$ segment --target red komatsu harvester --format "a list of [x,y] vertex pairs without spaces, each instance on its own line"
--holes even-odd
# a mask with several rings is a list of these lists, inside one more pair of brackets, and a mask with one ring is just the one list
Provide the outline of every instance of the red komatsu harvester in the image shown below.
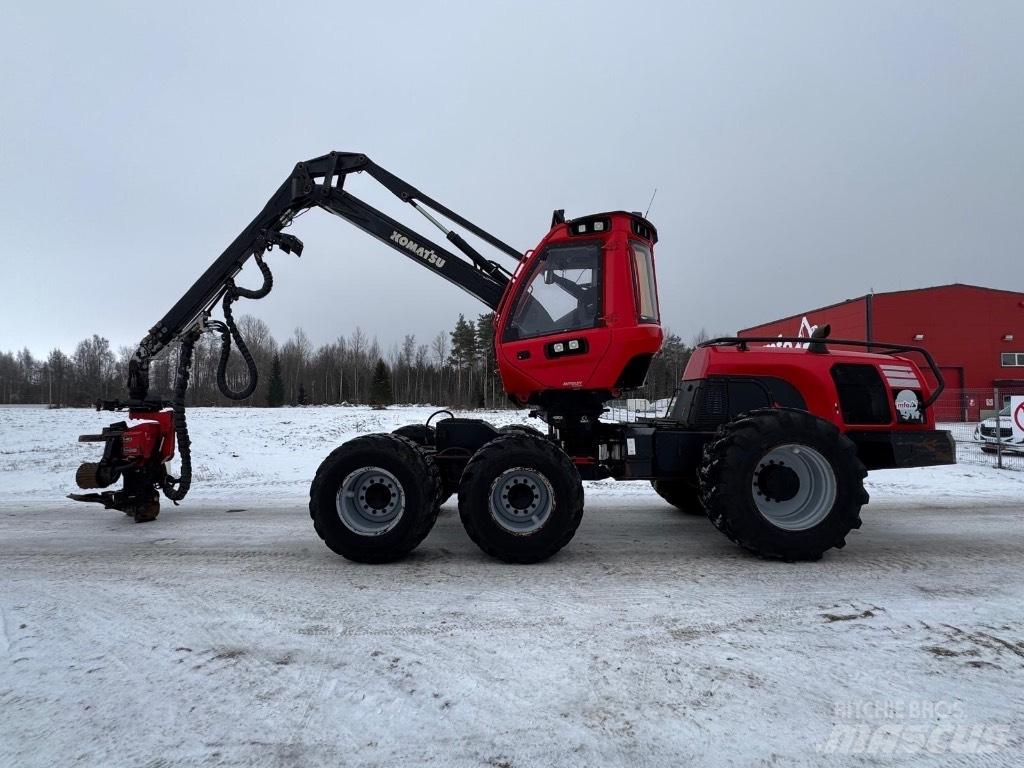
[[[256,389],[256,368],[233,319],[232,304],[239,298],[261,298],[271,291],[272,276],[263,256],[274,247],[300,255],[303,243],[283,230],[304,210],[318,206],[350,222],[398,252],[476,297],[495,312],[495,353],[500,376],[510,399],[546,424],[546,432],[520,425],[499,429],[480,419],[456,417],[444,410],[435,423],[407,425],[390,434],[362,435],[339,446],[322,462],[311,484],[309,509],[316,532],[334,552],[360,562],[386,562],[405,556],[427,536],[444,501],[457,492],[460,517],[469,536],[484,552],[507,562],[536,562],[551,556],[571,541],[584,511],[583,479],[650,480],[658,494],[685,512],[704,515],[730,539],[758,555],[789,560],[816,559],[831,547],[842,547],[868,499],[863,483],[867,470],[955,463],[954,445],[949,433],[936,430],[931,407],[943,388],[941,372],[925,348],[871,341],[828,339],[826,327],[809,339],[719,337],[696,348],[665,416],[614,424],[601,418],[607,402],[642,384],[662,341],[654,253],[658,232],[642,214],[616,211],[569,219],[556,210],[550,229],[534,250],[521,253],[361,155],[335,152],[298,165],[258,215],[140,343],[129,365],[128,399],[97,403],[102,410],[125,410],[137,424],[117,423],[81,440],[104,442],[103,458],[80,466],[76,482],[88,490],[124,483],[120,489],[71,496],[125,512],[141,522],[157,517],[160,493],[179,502],[190,489],[192,461],[184,406],[194,344],[204,332],[219,333],[223,344],[217,382],[226,397],[245,400]],[[445,237],[450,247],[442,246],[353,196],[344,187],[349,174],[364,172],[426,217]],[[172,400],[149,397],[148,363],[173,341],[181,345]],[[225,374],[233,340],[248,369],[247,387],[233,391]],[[456,225],[516,262],[510,270],[481,254],[451,227]],[[265,279],[259,289],[239,288],[233,279],[251,257]],[[180,478],[167,472],[176,442],[181,459]],[[211,319],[219,302],[224,320]],[[925,361],[932,384],[915,360]]]

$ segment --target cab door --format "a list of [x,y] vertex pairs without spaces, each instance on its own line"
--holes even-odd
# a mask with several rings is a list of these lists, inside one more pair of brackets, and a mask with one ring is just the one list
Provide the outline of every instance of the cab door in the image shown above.
[[538,390],[585,388],[592,372],[606,353],[611,338],[604,322],[604,302],[605,248],[602,239],[563,242],[549,245],[538,256],[524,277],[500,334],[499,354],[502,359],[502,374],[509,392],[522,398]]

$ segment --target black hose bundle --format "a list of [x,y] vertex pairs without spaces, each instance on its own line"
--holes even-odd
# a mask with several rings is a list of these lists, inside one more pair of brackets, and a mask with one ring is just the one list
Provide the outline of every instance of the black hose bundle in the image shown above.
[[[263,276],[263,285],[255,290],[238,287],[232,279],[228,279],[222,305],[222,311],[225,319],[224,323],[219,324],[221,335],[221,352],[217,372],[217,382],[220,392],[226,397],[233,400],[244,400],[255,392],[258,382],[258,370],[254,360],[237,328],[232,312],[231,306],[238,298],[261,299],[270,293],[273,285],[273,277],[270,269],[262,259],[262,254],[257,251],[253,256]],[[226,373],[231,350],[232,338],[245,363],[247,371],[247,385],[239,390],[232,390],[227,381]]]
[[[231,306],[238,298],[260,299],[269,294],[273,285],[273,277],[270,268],[263,260],[261,249],[252,254],[263,276],[263,285],[255,290],[238,287],[232,279],[227,280],[222,306],[225,321],[210,324],[221,333],[221,351],[217,373],[217,385],[222,394],[232,400],[242,400],[252,395],[258,385],[258,370],[254,360],[234,321]],[[193,329],[183,337],[176,371],[172,404],[173,419],[178,451],[181,458],[181,472],[178,478],[166,476],[162,483],[162,489],[166,497],[175,503],[183,499],[189,491],[192,477],[191,456],[191,445],[185,414],[185,401],[195,345],[201,335],[200,329]],[[232,390],[227,382],[226,371],[230,355],[232,338],[245,363],[247,370],[247,385],[240,390]]]
[[166,497],[175,503],[185,498],[190,487],[192,474],[190,447],[191,442],[188,432],[185,413],[185,395],[187,390],[194,347],[201,334],[197,329],[186,334],[182,342],[175,377],[172,407],[174,425],[179,454],[181,458],[181,472],[179,478],[165,477],[162,483],[162,489]]

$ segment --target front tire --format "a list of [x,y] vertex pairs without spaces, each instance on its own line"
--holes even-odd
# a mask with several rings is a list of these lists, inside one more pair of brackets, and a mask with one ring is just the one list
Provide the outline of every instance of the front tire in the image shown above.
[[378,434],[359,437],[345,443],[329,455],[320,466],[310,487],[310,512],[317,533],[332,551],[356,562],[382,563],[400,559],[413,550],[428,534],[437,518],[440,487],[439,471],[431,459],[423,454],[412,441],[397,435]]
[[475,453],[464,470],[459,489],[459,513],[467,534],[486,554],[509,563],[535,563],[551,557],[572,539],[582,519],[584,500],[582,483],[578,471],[565,452],[545,438],[513,432],[494,438]]
[[831,423],[803,411],[788,409],[763,409],[747,413],[719,428],[717,436],[706,445],[700,473],[701,498],[710,521],[732,541],[761,556],[786,560],[818,560],[827,549],[843,547],[849,530],[861,527],[860,508],[869,501],[862,482],[867,472],[857,456],[856,445]]
[[670,480],[652,480],[651,484],[656,493],[667,502],[685,514],[699,516],[705,516],[705,511],[700,499],[699,487],[696,483],[681,479],[672,479]]

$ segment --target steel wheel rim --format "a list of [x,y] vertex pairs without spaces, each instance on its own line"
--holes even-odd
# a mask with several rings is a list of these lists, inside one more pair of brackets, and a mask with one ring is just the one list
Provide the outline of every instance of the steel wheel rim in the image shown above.
[[507,470],[497,477],[491,486],[489,497],[489,508],[491,516],[500,527],[509,532],[518,535],[529,535],[543,528],[550,518],[555,506],[554,492],[550,483],[542,473],[532,468],[516,467]]
[[775,527],[789,531],[803,531],[815,527],[827,517],[834,505],[838,489],[834,470],[828,460],[817,450],[806,445],[786,444],[774,447],[761,458],[754,470],[752,481],[752,498],[759,513]]
[[406,505],[406,499],[403,486],[391,472],[379,467],[371,466],[355,470],[343,479],[336,496],[336,509],[340,522],[349,530],[361,536],[376,536],[384,534],[393,529],[402,518]]

